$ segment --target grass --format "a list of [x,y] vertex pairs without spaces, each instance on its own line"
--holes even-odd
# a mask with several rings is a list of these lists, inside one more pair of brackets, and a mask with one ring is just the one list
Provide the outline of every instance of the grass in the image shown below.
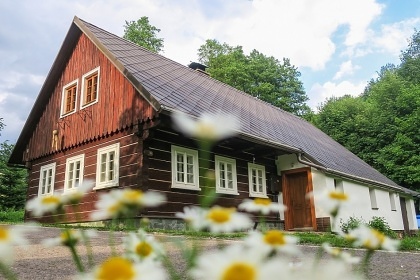
[[7,210],[0,210],[0,222],[3,223],[22,223],[24,220],[24,211],[23,209],[19,210],[9,209]]

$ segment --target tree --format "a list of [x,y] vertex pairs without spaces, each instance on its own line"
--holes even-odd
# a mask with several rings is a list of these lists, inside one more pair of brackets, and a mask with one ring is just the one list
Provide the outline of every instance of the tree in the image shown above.
[[399,69],[399,74],[406,80],[416,84],[420,83],[420,31],[416,30],[412,36],[409,41],[407,49],[401,52],[400,58],[402,62]]
[[134,21],[125,21],[123,38],[128,40],[136,44],[152,51],[156,53],[163,51],[164,42],[162,38],[158,38],[157,35],[161,30],[150,24],[148,17],[144,16],[139,19],[140,20]]
[[0,144],[0,210],[13,208],[14,209],[20,209],[24,208],[26,197],[26,189],[27,185],[26,181],[27,175],[27,171],[25,170],[7,166],[7,163],[13,149],[14,145],[8,144],[6,140],[6,142]]
[[214,40],[207,40],[205,44],[201,46],[198,51],[199,62],[208,66],[208,72],[212,77],[271,104],[284,110],[299,116],[304,116],[312,111],[306,103],[308,98],[303,88],[303,83],[299,80],[300,74],[296,67],[291,64],[289,59],[284,58],[280,61],[273,57],[268,57],[254,49],[249,55],[245,54],[241,46],[232,47],[225,43],[222,44]]

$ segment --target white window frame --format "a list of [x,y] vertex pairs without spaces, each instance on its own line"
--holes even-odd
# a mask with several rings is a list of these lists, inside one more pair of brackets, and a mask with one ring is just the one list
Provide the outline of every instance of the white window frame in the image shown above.
[[376,190],[373,188],[369,188],[369,193],[371,205],[371,207],[373,210],[377,210],[379,209],[378,206],[376,195]]
[[396,193],[389,192],[390,203],[391,211],[397,211],[396,202],[396,195],[397,197]]
[[[73,191],[78,188],[77,187],[83,183],[84,171],[84,160],[85,156],[86,155],[82,154],[66,159],[66,168],[65,175],[64,188],[64,192],[69,192]],[[77,179],[77,173],[75,168],[78,161],[79,163],[80,161],[80,167],[78,175],[79,175]],[[69,168],[73,165],[73,169]]]
[[[119,185],[119,176],[120,144],[116,143],[111,145],[98,149],[97,154],[97,161],[96,166],[97,164],[96,177],[96,185],[93,189],[98,189],[110,187],[114,187]],[[108,155],[113,152],[114,154],[114,158],[112,167],[113,169],[113,177],[108,179],[110,168],[109,160],[108,156],[106,157],[105,168],[105,180],[101,182],[101,177],[102,165],[101,158],[102,160],[102,155],[106,154]]]
[[[83,109],[97,103],[99,99],[100,85],[99,80],[100,82],[100,67],[98,67],[90,71],[82,76],[82,85],[81,92],[80,105],[80,109]],[[86,93],[86,80],[94,74],[97,74],[97,90],[96,97],[95,101],[90,102],[85,104],[84,102]]]
[[[199,186],[199,168],[198,151],[190,149],[177,146],[171,145],[171,162],[172,184],[172,188],[177,188],[193,190],[202,190]],[[193,160],[193,182],[191,183],[187,182],[187,166],[186,168],[187,163],[186,158],[188,156],[192,156]],[[177,157],[178,153],[183,155],[183,181],[178,181]]]
[[[62,90],[61,106],[60,113],[60,118],[70,115],[76,112],[77,108],[78,100],[78,79],[75,80],[65,85]],[[76,86],[75,105],[74,109],[72,111],[66,112],[65,113],[66,101],[66,97],[67,89],[74,86],[75,85]]]
[[[258,197],[267,198],[266,189],[266,177],[265,166],[252,163],[248,163],[248,169],[249,189],[249,196],[252,197]],[[257,176],[259,172],[261,172],[262,186],[262,192],[256,191],[253,190],[253,178],[252,174],[254,169]],[[258,183],[259,181],[257,177],[256,181],[257,185],[257,188],[259,188],[259,184]]]
[[[234,195],[238,195],[237,183],[236,160],[234,159],[224,157],[216,155],[215,158],[215,167],[216,189],[216,193],[230,194]],[[232,188],[228,188],[227,186],[223,187],[221,183],[223,177],[225,181],[225,184],[228,184],[228,178],[227,180],[228,176],[227,165],[231,165],[232,175],[232,180],[229,180],[230,181],[232,182]],[[224,170],[220,170],[220,164],[224,165]]]
[[[48,195],[52,195],[54,192],[55,177],[56,169],[56,162],[49,164],[43,166],[42,165],[40,169],[39,184],[38,195],[41,196]],[[48,192],[42,190],[48,186],[44,184],[48,181],[44,181],[49,177],[51,178],[50,184],[49,182],[50,187],[50,191]],[[50,175],[48,175],[50,170],[51,171]],[[47,176],[47,178],[44,177]]]

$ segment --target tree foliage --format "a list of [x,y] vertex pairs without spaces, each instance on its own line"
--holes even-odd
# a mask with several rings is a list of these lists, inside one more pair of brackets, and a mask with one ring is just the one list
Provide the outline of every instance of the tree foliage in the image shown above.
[[340,98],[331,98],[321,105],[318,113],[314,118],[314,122],[318,127],[382,173],[401,185],[414,190],[420,190],[420,135],[419,131],[420,123],[420,33],[415,31],[407,50],[403,51],[401,57],[401,64],[397,66],[388,63],[378,73],[378,78],[370,81],[363,94],[358,97],[347,96]]
[[309,99],[304,90],[302,82],[299,80],[300,74],[296,67],[291,64],[289,59],[284,58],[280,61],[273,57],[268,57],[254,49],[249,55],[245,54],[241,46],[232,47],[225,43],[221,44],[216,40],[207,40],[206,43],[199,48],[198,52],[199,62],[208,66],[208,73],[214,78],[284,110],[300,116],[304,116],[310,113],[310,109],[305,102]]
[[125,21],[123,38],[128,40],[138,45],[148,49],[156,53],[163,51],[164,41],[162,38],[158,38],[157,35],[161,30],[150,24],[148,17],[144,16],[136,21]]
[[13,149],[14,145],[9,144],[6,142],[0,144],[0,210],[9,209],[20,209],[24,208],[25,201],[26,197],[26,191],[27,183],[26,185],[27,170],[15,168],[7,166],[7,163]]

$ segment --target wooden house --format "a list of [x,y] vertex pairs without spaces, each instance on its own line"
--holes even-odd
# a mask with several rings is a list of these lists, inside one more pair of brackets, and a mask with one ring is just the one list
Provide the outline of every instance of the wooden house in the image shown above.
[[[197,71],[151,52],[109,32],[75,17],[16,144],[8,163],[29,168],[28,199],[61,191],[72,191],[82,180],[91,179],[96,181],[95,187],[79,206],[78,215],[67,215],[67,222],[88,222],[99,194],[115,188],[131,188],[163,192],[169,203],[155,209],[147,209],[140,215],[169,226],[177,221],[174,214],[183,210],[184,206],[197,204],[206,170],[200,170],[199,161],[200,153],[195,140],[184,136],[173,128],[171,117],[172,112],[181,112],[196,118],[204,112],[230,113],[238,117],[240,128],[237,136],[218,142],[212,151],[208,166],[216,175],[216,191],[220,193],[217,204],[225,206],[236,206],[246,198],[267,197],[288,205],[288,211],[270,216],[269,222],[289,230],[298,229],[327,230],[330,225],[330,216],[317,206],[317,199],[305,199],[308,192],[335,188],[356,197],[360,205],[339,217],[345,220],[351,216],[361,217],[367,221],[374,216],[384,217],[394,230],[407,231],[417,229],[412,192],[397,185],[315,127],[304,120],[216,80],[201,71]],[[174,163],[178,154],[184,161],[189,157],[194,166],[192,180],[180,181],[175,174],[180,171]],[[232,170],[231,180],[221,184],[222,171],[216,166],[223,166]]]

